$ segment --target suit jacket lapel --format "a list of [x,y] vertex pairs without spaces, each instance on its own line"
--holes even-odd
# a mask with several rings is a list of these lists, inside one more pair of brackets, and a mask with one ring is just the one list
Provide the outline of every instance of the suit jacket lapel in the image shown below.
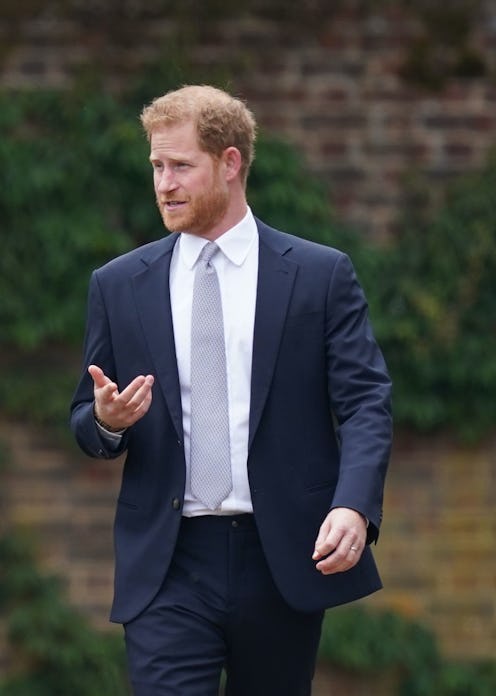
[[[298,265],[283,256],[291,247],[291,243],[258,221],[260,236],[258,281],[253,346],[249,435],[250,448],[261,417],[272,379],[281,338]],[[174,339],[169,283],[169,273],[173,247],[178,235],[170,235],[163,240],[158,253],[148,255],[145,250],[143,256],[144,269],[133,278],[136,301],[141,325],[156,372],[155,376],[161,389],[179,438],[183,438],[181,398]]]
[[149,256],[145,247],[143,258],[144,270],[133,277],[134,288],[139,317],[150,354],[156,370],[155,375],[164,397],[179,438],[182,439],[183,435],[181,397],[175,348],[169,284],[169,273],[173,247],[177,239],[177,235],[170,235],[163,240],[158,254]]
[[291,243],[286,239],[261,223],[257,221],[260,233],[258,278],[253,347],[249,433],[249,448],[250,448],[261,417],[272,379],[283,329],[298,266],[294,262],[284,258],[284,254],[291,249]]

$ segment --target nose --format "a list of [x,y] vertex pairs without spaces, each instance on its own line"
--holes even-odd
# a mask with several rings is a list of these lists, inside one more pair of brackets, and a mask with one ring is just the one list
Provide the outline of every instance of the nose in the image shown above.
[[157,191],[163,193],[169,192],[173,190],[177,187],[172,170],[165,168],[157,174],[157,181],[156,183]]

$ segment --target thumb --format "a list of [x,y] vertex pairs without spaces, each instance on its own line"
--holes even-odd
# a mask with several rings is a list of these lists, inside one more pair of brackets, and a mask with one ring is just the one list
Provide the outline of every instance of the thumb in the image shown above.
[[324,544],[330,531],[331,525],[330,521],[327,517],[320,527],[318,535],[315,544],[315,549],[312,557],[315,559],[320,558],[322,549],[321,548]]
[[105,386],[110,383],[109,377],[106,377],[102,369],[95,365],[91,365],[88,367],[88,371],[92,378],[94,383],[95,388],[101,388]]

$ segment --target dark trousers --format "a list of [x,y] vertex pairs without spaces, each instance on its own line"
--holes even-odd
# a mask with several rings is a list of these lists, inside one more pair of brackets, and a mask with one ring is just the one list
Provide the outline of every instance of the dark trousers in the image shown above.
[[129,668],[135,696],[218,696],[222,669],[226,674],[225,696],[309,696],[323,617],[323,612],[307,614],[295,611],[288,606],[275,587],[265,560],[252,515],[183,518],[172,565],[161,590],[143,613],[124,626]]

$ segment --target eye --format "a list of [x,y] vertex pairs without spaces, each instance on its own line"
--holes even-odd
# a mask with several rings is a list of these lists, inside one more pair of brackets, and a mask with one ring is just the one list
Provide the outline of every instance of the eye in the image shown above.
[[161,162],[157,161],[153,161],[151,162],[153,170],[161,170],[163,169],[163,165]]
[[184,162],[176,162],[174,165],[174,169],[179,171],[182,170],[186,169],[190,166],[188,163]]

